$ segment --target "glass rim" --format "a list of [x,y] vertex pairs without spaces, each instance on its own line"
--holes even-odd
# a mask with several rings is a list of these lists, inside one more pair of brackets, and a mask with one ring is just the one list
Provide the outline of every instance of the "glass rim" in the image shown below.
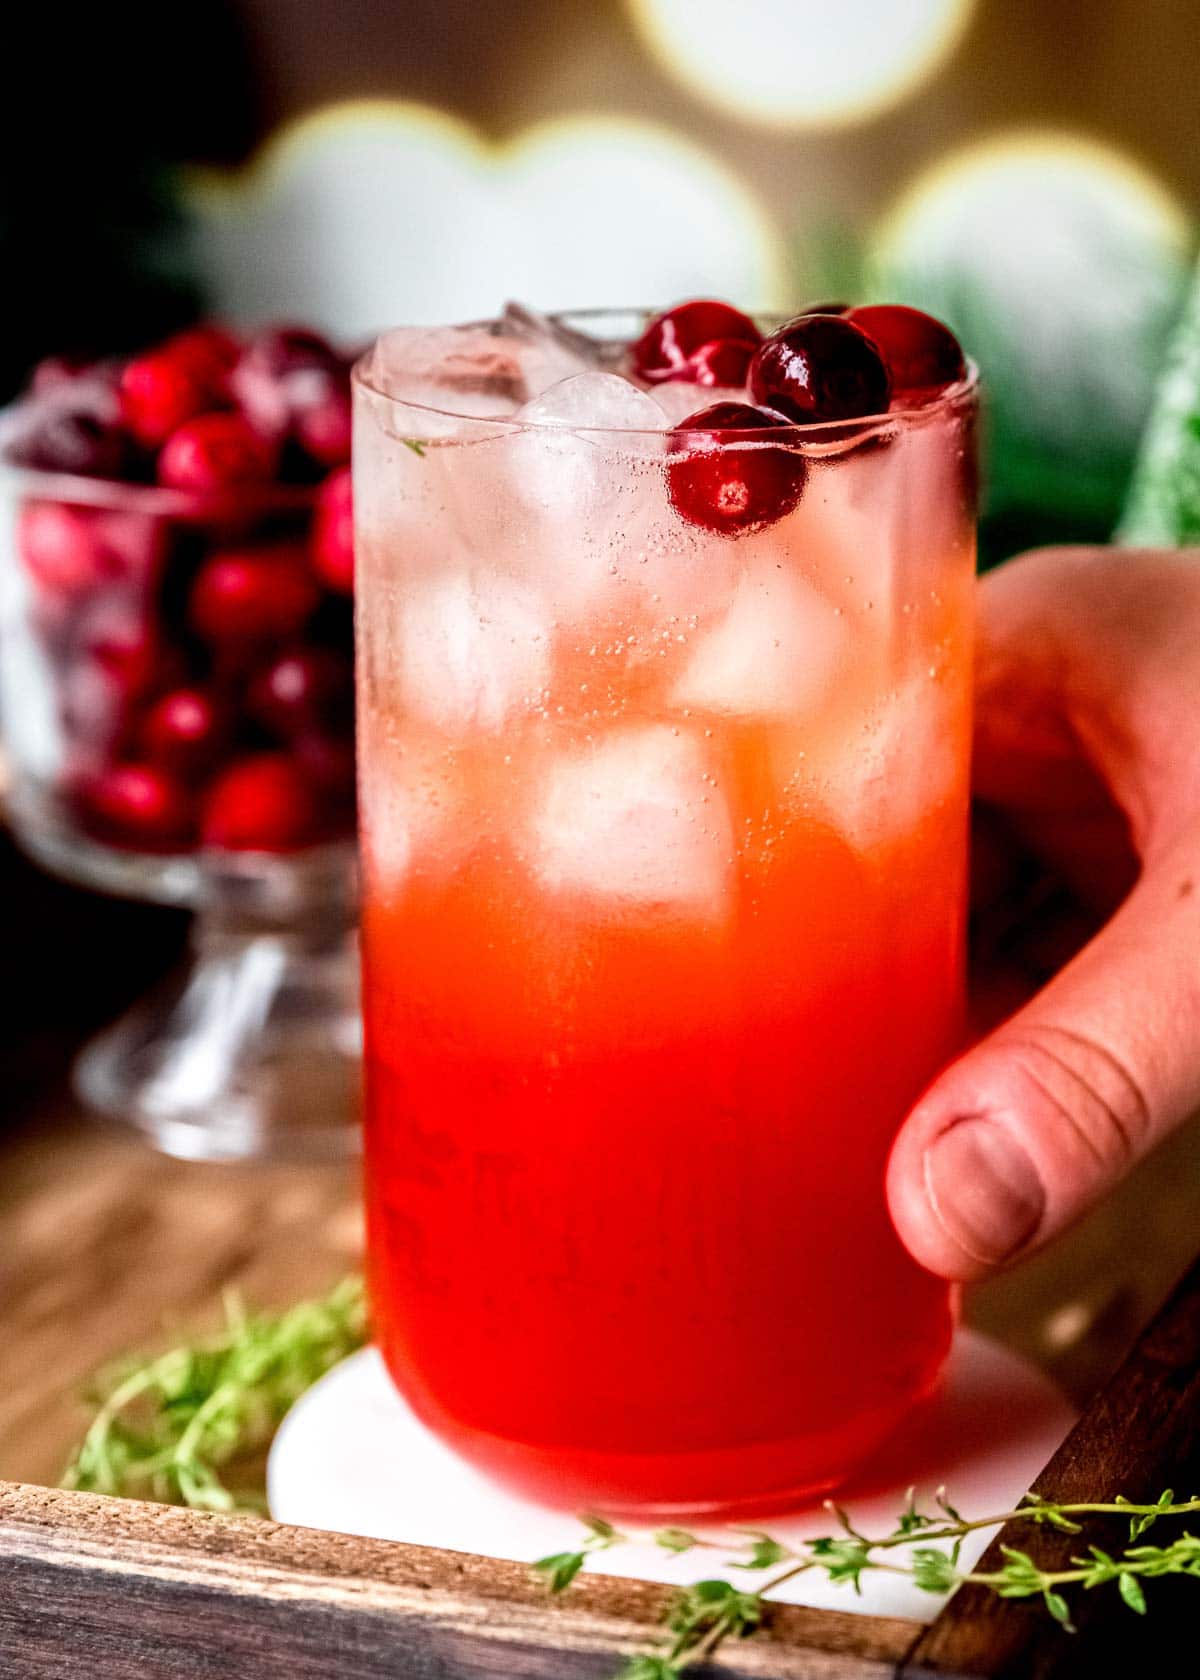
[[[758,446],[842,445],[887,427],[920,425],[954,410],[968,408],[977,400],[981,382],[977,363],[965,356],[966,376],[941,390],[931,401],[848,418],[804,423],[784,420],[769,428],[707,428],[668,424],[656,428],[576,425],[545,421],[520,420],[515,416],[484,416],[453,408],[414,400],[388,392],[371,379],[369,367],[379,342],[393,329],[385,329],[360,356],[351,370],[352,385],[391,409],[467,423],[478,430],[468,440],[445,435],[411,440],[434,446],[470,442],[519,433],[622,438],[701,437]],[[572,309],[549,312],[546,319],[566,325],[572,322],[641,316],[648,321],[658,310],[630,307]],[[781,324],[794,316],[757,311],[754,320]],[[457,324],[465,327],[493,327],[500,317]],[[696,386],[699,407],[704,406],[703,395],[710,387]],[[429,330],[439,330],[443,324],[431,324]]]
[[39,468],[14,461],[0,449],[0,489],[38,499],[114,511],[134,510],[151,517],[173,517],[194,522],[224,519],[235,516],[305,511],[311,509],[323,480],[313,485],[267,485],[209,493],[191,492],[146,482],[124,480]]

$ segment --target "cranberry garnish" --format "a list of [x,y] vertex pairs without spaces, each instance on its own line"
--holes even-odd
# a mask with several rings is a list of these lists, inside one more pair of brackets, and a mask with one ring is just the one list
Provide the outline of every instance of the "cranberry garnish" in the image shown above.
[[277,452],[270,442],[254,429],[244,417],[235,413],[205,413],[179,427],[165,442],[158,460],[158,481],[165,486],[201,494],[215,494],[235,488],[268,484],[273,476]]
[[753,400],[803,424],[845,419],[885,412],[890,398],[890,383],[881,352],[862,329],[843,318],[827,315],[809,315],[796,318],[763,342],[750,365],[748,383]]
[[932,316],[910,307],[895,304],[858,307],[851,311],[849,319],[868,333],[884,354],[890,375],[893,397],[915,407],[933,400],[942,389],[966,377],[966,365],[960,345],[949,328]]
[[[753,319],[727,304],[714,300],[693,300],[679,305],[654,318],[631,349],[632,368],[636,375],[649,382],[688,377],[682,370],[690,357],[718,341],[733,341],[757,347],[762,336]],[[741,384],[740,377],[724,383]]]
[[315,572],[328,587],[345,594],[353,592],[354,556],[351,470],[346,466],[334,472],[323,482],[317,497],[312,536],[312,559]]
[[756,344],[732,339],[714,340],[702,345],[677,367],[660,377],[660,382],[676,381],[692,383],[705,387],[735,388],[744,385],[749,364],[756,350]]
[[186,848],[194,836],[195,813],[186,789],[174,777],[153,765],[133,763],[113,766],[82,783],[75,792],[83,823],[97,837],[118,844],[156,853]]
[[807,474],[807,462],[798,451],[755,441],[763,431],[779,427],[780,419],[748,405],[725,401],[702,410],[684,420],[668,441],[672,454],[681,454],[668,465],[668,488],[672,505],[685,520],[719,534],[732,536],[772,524],[798,504]]
[[168,347],[130,360],[122,372],[119,387],[123,418],[131,433],[142,446],[151,450],[159,448],[181,425],[220,403],[221,388],[214,378],[214,371],[203,359]]
[[206,560],[195,578],[190,601],[190,619],[196,631],[214,643],[240,643],[291,638],[300,630],[318,603],[319,593],[302,548],[287,542],[264,547],[217,551]]
[[147,713],[142,733],[143,748],[148,758],[184,779],[192,779],[207,772],[219,757],[229,731],[228,711],[213,694],[203,688],[187,687],[173,690],[160,698]]
[[319,811],[310,783],[298,765],[283,753],[255,754],[232,764],[215,779],[205,798],[201,819],[201,838],[205,845],[235,850],[287,851],[311,842],[320,831]]
[[28,502],[21,508],[17,525],[17,548],[26,569],[42,590],[53,594],[76,596],[84,593],[103,580],[107,570],[105,550],[98,536],[95,518],[87,512],[56,502]]
[[352,710],[353,679],[350,664],[330,649],[301,647],[282,654],[254,677],[247,693],[247,710],[253,718],[275,734],[288,738],[335,720],[339,715],[348,720]]

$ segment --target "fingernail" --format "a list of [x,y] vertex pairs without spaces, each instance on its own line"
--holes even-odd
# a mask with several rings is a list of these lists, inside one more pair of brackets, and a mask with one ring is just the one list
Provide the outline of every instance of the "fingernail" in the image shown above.
[[926,1149],[924,1160],[925,1186],[933,1211],[949,1237],[976,1261],[991,1266],[1009,1257],[1029,1239],[1044,1214],[1045,1191],[1029,1154],[1004,1127],[982,1118],[970,1117],[955,1122]]

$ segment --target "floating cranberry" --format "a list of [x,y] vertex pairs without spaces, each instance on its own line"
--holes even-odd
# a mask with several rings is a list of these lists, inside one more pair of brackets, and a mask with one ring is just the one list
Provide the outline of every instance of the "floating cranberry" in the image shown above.
[[763,342],[751,363],[748,382],[753,400],[801,424],[847,419],[885,412],[890,399],[890,382],[882,354],[867,333],[848,320],[831,315],[817,314],[797,317]]
[[121,846],[152,852],[168,852],[186,848],[195,837],[195,812],[191,798],[181,783],[162,769],[147,763],[118,764],[82,782],[76,790],[76,804],[85,827],[97,837]]
[[330,649],[299,647],[281,654],[253,678],[246,697],[249,716],[275,734],[288,738],[352,715],[353,676],[349,662]]
[[966,365],[961,348],[954,334],[941,321],[919,310],[901,305],[862,306],[851,311],[849,320],[867,332],[882,351],[890,374],[893,398],[911,406],[919,406],[934,399],[944,388],[965,378]]
[[165,442],[158,460],[158,481],[165,486],[206,496],[240,488],[265,485],[272,480],[278,451],[238,413],[205,413],[179,427]]
[[214,643],[239,643],[289,639],[299,632],[319,601],[319,590],[309,568],[305,551],[297,544],[281,543],[254,548],[218,550],[204,562],[194,581],[190,601],[190,621],[199,634]]
[[678,366],[662,377],[661,382],[687,382],[710,388],[734,388],[744,385],[750,362],[755,353],[756,345],[745,341],[725,339],[712,341],[701,346]]
[[317,497],[312,536],[312,563],[317,576],[330,588],[341,593],[352,594],[354,574],[354,551],[351,470],[347,466],[334,472],[323,482]]
[[22,507],[17,520],[17,550],[29,574],[43,591],[54,595],[75,596],[82,595],[104,580],[107,571],[105,549],[98,537],[95,517],[86,511],[60,503],[45,501],[30,501]]
[[170,691],[155,702],[146,717],[142,733],[143,749],[148,759],[187,781],[207,772],[217,762],[229,733],[230,720],[227,708],[210,692],[200,687],[185,687]]
[[328,468],[340,466],[350,461],[352,422],[350,391],[347,382],[340,377],[324,380],[320,397],[298,408],[294,422],[296,439],[305,452],[319,465]]
[[721,402],[688,417],[670,437],[670,451],[679,457],[668,465],[668,490],[673,507],[687,522],[729,537],[770,525],[794,508],[800,499],[807,474],[806,458],[794,449],[757,441],[764,433],[781,426],[778,417],[741,403]]
[[320,815],[312,787],[300,767],[285,753],[265,753],[249,756],[230,765],[212,783],[204,800],[201,818],[201,838],[205,845],[233,850],[288,851],[312,842],[320,834]]
[[[752,319],[729,305],[715,300],[693,300],[679,305],[654,318],[630,350],[634,374],[649,382],[689,377],[681,371],[689,359],[703,348],[722,341],[758,346],[762,335]],[[696,382],[741,384],[741,377],[729,381],[713,380]]]

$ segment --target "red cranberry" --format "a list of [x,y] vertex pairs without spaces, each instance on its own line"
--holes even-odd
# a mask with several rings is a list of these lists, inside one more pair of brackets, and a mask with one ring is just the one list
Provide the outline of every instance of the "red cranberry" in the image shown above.
[[[756,346],[762,338],[759,329],[750,317],[722,302],[711,300],[693,300],[679,305],[654,318],[631,349],[633,372],[649,382],[685,376],[678,373],[688,359],[703,347],[724,339]],[[742,380],[736,379],[727,383],[739,384]]]
[[340,368],[342,364],[339,354],[324,336],[312,329],[288,324],[278,324],[261,329],[253,338],[245,354],[245,359],[252,361],[273,377],[281,377],[306,368]]
[[313,791],[304,773],[290,757],[279,752],[253,755],[233,763],[216,778],[206,794],[201,817],[201,838],[205,845],[233,850],[288,851],[311,842],[320,832],[319,813]]
[[155,583],[165,559],[170,535],[167,522],[159,516],[121,509],[98,511],[94,516],[95,536],[103,551],[110,574],[147,587]]
[[204,373],[211,383],[220,388],[224,386],[225,378],[236,363],[240,354],[240,345],[236,337],[227,329],[215,323],[206,322],[187,328],[168,339],[163,347],[165,351],[182,359]]
[[933,400],[942,389],[966,377],[966,365],[960,345],[951,330],[935,318],[917,309],[897,304],[858,307],[850,313],[849,320],[867,332],[882,351],[890,374],[893,397],[915,407]]
[[158,460],[158,481],[165,486],[201,494],[214,494],[242,487],[261,486],[272,481],[278,451],[238,413],[211,413],[201,415],[180,426],[165,442]]
[[679,365],[662,377],[660,382],[675,381],[692,383],[706,387],[736,388],[744,384],[750,362],[757,346],[749,342],[731,339],[712,340],[701,346]]
[[293,744],[295,758],[320,799],[341,810],[344,815],[353,808],[355,793],[355,748],[353,735],[348,733],[332,734],[322,730],[310,730],[297,737]]
[[84,826],[97,837],[115,844],[152,852],[167,852],[185,848],[194,837],[195,815],[191,799],[183,785],[163,770],[148,764],[133,763],[114,766],[83,782],[76,791],[76,801]]
[[204,637],[213,643],[282,640],[296,635],[317,605],[319,593],[303,548],[286,542],[262,547],[218,551],[209,556],[195,578],[190,599],[190,616],[193,627]]
[[173,690],[160,698],[147,713],[142,733],[144,751],[150,760],[187,781],[207,772],[218,759],[228,735],[230,722],[227,710],[213,694],[203,688],[186,687]]
[[748,384],[754,401],[802,424],[853,418],[885,412],[890,401],[890,383],[882,354],[865,331],[843,318],[827,315],[798,316],[762,343],[750,366]]
[[322,485],[317,496],[312,533],[312,562],[316,574],[330,589],[348,594],[353,592],[354,556],[351,470],[345,466],[331,474]]
[[808,464],[798,451],[779,446],[765,447],[754,440],[763,432],[780,426],[779,418],[738,402],[722,402],[700,411],[683,421],[670,438],[671,452],[680,456],[668,465],[668,490],[674,508],[686,521],[722,535],[731,536],[770,525],[794,508],[802,495]]
[[78,632],[77,648],[82,657],[103,670],[116,681],[127,696],[140,696],[172,671],[172,656],[164,647],[144,601],[120,591],[108,590],[96,598],[86,610]]
[[301,647],[284,652],[253,678],[247,694],[247,710],[251,718],[285,739],[332,721],[339,715],[348,720],[352,707],[352,673],[349,663],[330,649]]
[[19,554],[29,574],[42,590],[55,595],[76,596],[86,592],[101,582],[107,574],[105,549],[98,536],[95,518],[89,512],[56,502],[30,501],[22,507],[18,517],[16,542]]
[[351,450],[351,402],[349,389],[345,379],[322,379],[323,388],[318,399],[300,407],[295,417],[295,433],[297,441],[309,456],[321,466],[330,468],[349,463]]
[[142,446],[151,450],[160,448],[177,429],[197,416],[219,405],[222,395],[222,387],[213,369],[200,359],[168,346],[136,358],[128,363],[121,374],[120,391],[122,414],[131,433]]

